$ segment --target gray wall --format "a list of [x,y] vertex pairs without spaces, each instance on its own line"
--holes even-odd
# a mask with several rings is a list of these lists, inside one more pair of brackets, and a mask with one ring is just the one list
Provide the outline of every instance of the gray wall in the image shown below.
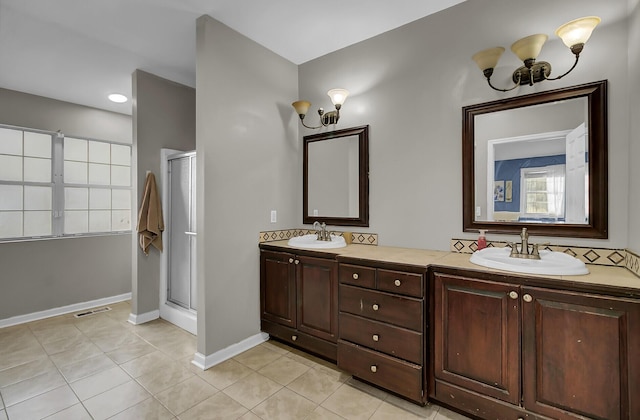
[[[127,293],[131,291],[130,273],[131,267],[131,234],[120,235],[33,241],[0,244],[0,319],[27,314]],[[128,116],[4,89],[0,89],[0,123],[52,131],[61,130],[64,134],[82,136],[98,139],[131,142],[131,118]]]
[[[137,171],[134,192],[136,210],[133,224],[137,228],[137,209],[140,204],[147,170],[154,172],[159,192],[161,194],[160,152],[162,148],[190,151],[195,149],[195,89],[170,81],[137,69],[132,76],[133,95],[133,139],[137,156]],[[159,309],[160,252],[151,246],[148,257],[138,245],[138,236],[133,235],[133,261],[131,274],[132,282],[132,313],[138,315],[147,313]]]
[[[299,225],[301,218],[301,166],[302,145],[297,136],[297,117],[289,104],[297,98],[297,67],[291,63],[208,16],[202,16],[197,22],[196,100],[197,104],[196,134],[197,142],[197,202],[198,224],[197,249],[198,306],[198,352],[204,355],[212,354],[259,332],[259,267],[258,234],[260,230],[291,228]],[[269,224],[271,210],[278,210],[277,224]]]
[[628,66],[629,71],[628,88],[630,103],[629,110],[630,132],[629,175],[629,195],[630,199],[629,210],[629,236],[628,247],[640,255],[640,187],[637,182],[640,178],[640,117],[640,80],[637,76],[637,71],[640,67],[640,31],[640,0],[629,0],[630,12],[628,50],[629,61]]
[[[341,111],[340,129],[370,123],[370,231],[379,233],[379,244],[448,250],[451,237],[474,237],[478,234],[462,233],[461,150],[461,108],[466,105],[601,80],[609,79],[610,235],[608,240],[591,240],[568,238],[548,238],[556,243],[624,248],[628,244],[629,178],[628,46],[627,26],[625,19],[628,0],[573,0],[569,1],[541,0],[533,8],[527,0],[471,0],[386,33],[301,65],[299,69],[299,96],[314,103],[313,113],[318,106],[330,107],[326,91],[333,87],[343,87],[352,91]],[[580,63],[574,72],[562,80],[521,87],[507,94],[491,90],[471,57],[476,51],[502,44],[507,49],[494,75],[494,84],[507,87],[512,72],[520,63],[508,48],[516,39],[534,33],[546,33],[551,36],[540,57],[551,62],[557,74],[571,66],[574,56],[553,33],[557,26],[569,20],[588,14],[600,15],[603,20],[581,55]],[[300,129],[300,138],[308,131]]]

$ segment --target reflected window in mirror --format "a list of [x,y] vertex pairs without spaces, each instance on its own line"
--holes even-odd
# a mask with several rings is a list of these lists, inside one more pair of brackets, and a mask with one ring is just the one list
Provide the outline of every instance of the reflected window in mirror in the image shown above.
[[316,221],[324,222],[330,225],[353,226],[368,226],[368,126],[357,127],[312,135],[304,136],[303,183],[303,223],[310,224]]
[[558,236],[607,238],[607,168],[606,81],[469,106],[463,108],[463,224],[465,232],[486,229],[495,232],[516,233],[525,225],[531,233]]

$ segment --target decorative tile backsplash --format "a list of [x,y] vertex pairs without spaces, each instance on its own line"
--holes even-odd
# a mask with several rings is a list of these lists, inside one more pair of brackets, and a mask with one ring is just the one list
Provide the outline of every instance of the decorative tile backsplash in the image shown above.
[[[553,251],[566,253],[582,261],[586,264],[627,267],[634,273],[638,274],[638,270],[635,271],[629,267],[629,252],[625,250],[587,247],[568,246],[557,245],[549,245],[539,248]],[[450,248],[451,252],[468,253],[474,253],[477,249],[477,240],[457,239],[451,239]],[[508,242],[492,241],[487,241],[487,247],[505,247]],[[638,266],[638,257],[635,256],[636,264],[634,265]]]
[[628,250],[626,252],[626,266],[628,270],[629,270],[637,276],[640,277],[640,256],[639,256],[632,252]]
[[[298,236],[315,233],[315,230],[303,229],[289,229],[285,230],[280,230],[260,232],[259,237],[259,243],[283,240],[287,240],[293,237]],[[378,246],[378,234],[372,233],[364,233],[352,232],[352,244],[374,245]],[[345,232],[331,230],[332,234],[343,236]]]

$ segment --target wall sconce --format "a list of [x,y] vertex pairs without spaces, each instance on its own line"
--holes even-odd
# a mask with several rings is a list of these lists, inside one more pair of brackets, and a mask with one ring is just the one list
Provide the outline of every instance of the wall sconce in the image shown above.
[[330,89],[327,93],[335,107],[335,111],[324,112],[323,108],[319,108],[317,111],[320,117],[320,126],[309,126],[305,124],[304,119],[308,110],[311,105],[311,103],[307,101],[297,101],[292,103],[292,105],[298,114],[303,126],[310,129],[316,129],[337,123],[340,117],[339,112],[344,102],[349,94],[349,91],[342,89]]
[[575,61],[572,67],[565,73],[555,78],[550,78],[551,66],[548,62],[543,61],[535,62],[544,44],[548,38],[546,34],[538,34],[525,37],[512,44],[511,50],[523,61],[524,65],[515,70],[512,76],[514,86],[507,89],[501,89],[493,86],[490,79],[501,55],[506,50],[502,47],[492,48],[478,52],[472,58],[483,72],[490,87],[496,90],[504,92],[512,90],[521,85],[527,84],[531,86],[535,83],[544,80],[557,80],[565,76],[575,68],[578,62],[580,53],[595,27],[600,23],[601,19],[595,16],[589,16],[567,22],[558,28],[555,33],[571,51],[575,56]]

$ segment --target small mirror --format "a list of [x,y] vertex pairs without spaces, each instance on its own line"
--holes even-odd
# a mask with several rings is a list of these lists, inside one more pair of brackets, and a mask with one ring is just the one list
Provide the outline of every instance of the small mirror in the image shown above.
[[304,138],[303,183],[303,223],[310,224],[316,221],[324,222],[330,225],[351,226],[369,226],[368,213],[368,126],[358,127],[306,136]]
[[607,238],[607,160],[606,81],[594,83],[469,106],[463,108],[463,224],[465,232],[486,229],[494,232],[515,233],[526,227],[533,233],[542,235],[599,238]]

